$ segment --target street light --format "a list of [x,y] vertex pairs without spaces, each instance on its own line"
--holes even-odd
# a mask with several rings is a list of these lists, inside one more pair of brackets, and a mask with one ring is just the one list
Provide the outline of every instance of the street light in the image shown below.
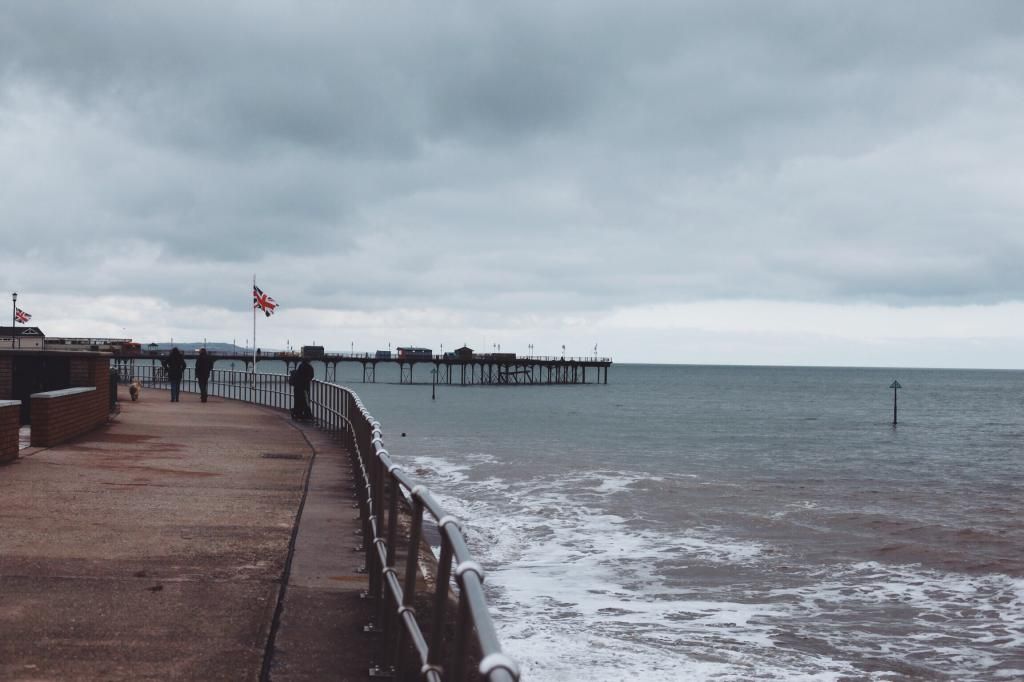
[[16,325],[16,310],[17,292],[12,292],[12,328],[11,346],[13,350],[15,347],[15,342],[17,334]]

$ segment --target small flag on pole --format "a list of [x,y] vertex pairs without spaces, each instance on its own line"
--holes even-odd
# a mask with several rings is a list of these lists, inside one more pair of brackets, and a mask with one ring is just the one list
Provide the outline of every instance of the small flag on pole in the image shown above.
[[258,287],[254,283],[253,290],[253,305],[254,309],[259,309],[263,311],[266,317],[270,317],[278,306],[275,300],[265,293]]
[[17,307],[15,311],[15,316],[16,322],[22,324],[26,324],[30,321],[32,316],[28,313]]

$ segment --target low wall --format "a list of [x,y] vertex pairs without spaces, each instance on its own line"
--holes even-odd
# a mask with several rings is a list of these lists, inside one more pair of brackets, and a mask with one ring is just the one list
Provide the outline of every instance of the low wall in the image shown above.
[[79,387],[33,394],[31,398],[31,445],[35,447],[49,447],[86,433],[104,423],[108,416],[107,393],[94,387]]
[[17,458],[19,446],[19,431],[20,401],[0,400],[0,463],[10,461]]
[[31,422],[31,395],[42,392],[77,387],[95,387],[110,404],[111,395],[110,382],[110,353],[76,351],[26,350],[0,348],[0,400],[21,400],[21,423],[26,424]]

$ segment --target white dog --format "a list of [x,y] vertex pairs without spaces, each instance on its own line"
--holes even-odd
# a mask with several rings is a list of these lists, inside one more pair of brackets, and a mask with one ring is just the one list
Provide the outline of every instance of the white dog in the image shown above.
[[137,378],[133,377],[132,381],[129,386],[129,390],[130,396],[132,401],[137,401],[141,394],[141,390],[142,386],[141,381]]

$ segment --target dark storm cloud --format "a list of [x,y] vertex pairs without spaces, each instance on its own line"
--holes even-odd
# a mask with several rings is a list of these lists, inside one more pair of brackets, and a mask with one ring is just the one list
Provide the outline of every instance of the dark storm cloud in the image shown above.
[[[662,3],[450,4],[429,8],[417,3],[307,3],[6,3],[0,18],[0,169],[10,181],[1,191],[5,241],[0,270],[14,273],[16,258],[53,273],[47,286],[102,291],[127,286],[165,298],[178,281],[176,304],[197,300],[232,306],[238,281],[256,271],[292,272],[278,296],[318,307],[424,306],[590,309],[639,303],[738,297],[889,302],[989,302],[1024,297],[1024,280],[1014,265],[1024,253],[1018,222],[1024,143],[1017,130],[1024,105],[1024,14],[1015,3]],[[81,241],[109,256],[113,272],[89,277],[79,258]],[[208,285],[179,283],[206,274]]]

